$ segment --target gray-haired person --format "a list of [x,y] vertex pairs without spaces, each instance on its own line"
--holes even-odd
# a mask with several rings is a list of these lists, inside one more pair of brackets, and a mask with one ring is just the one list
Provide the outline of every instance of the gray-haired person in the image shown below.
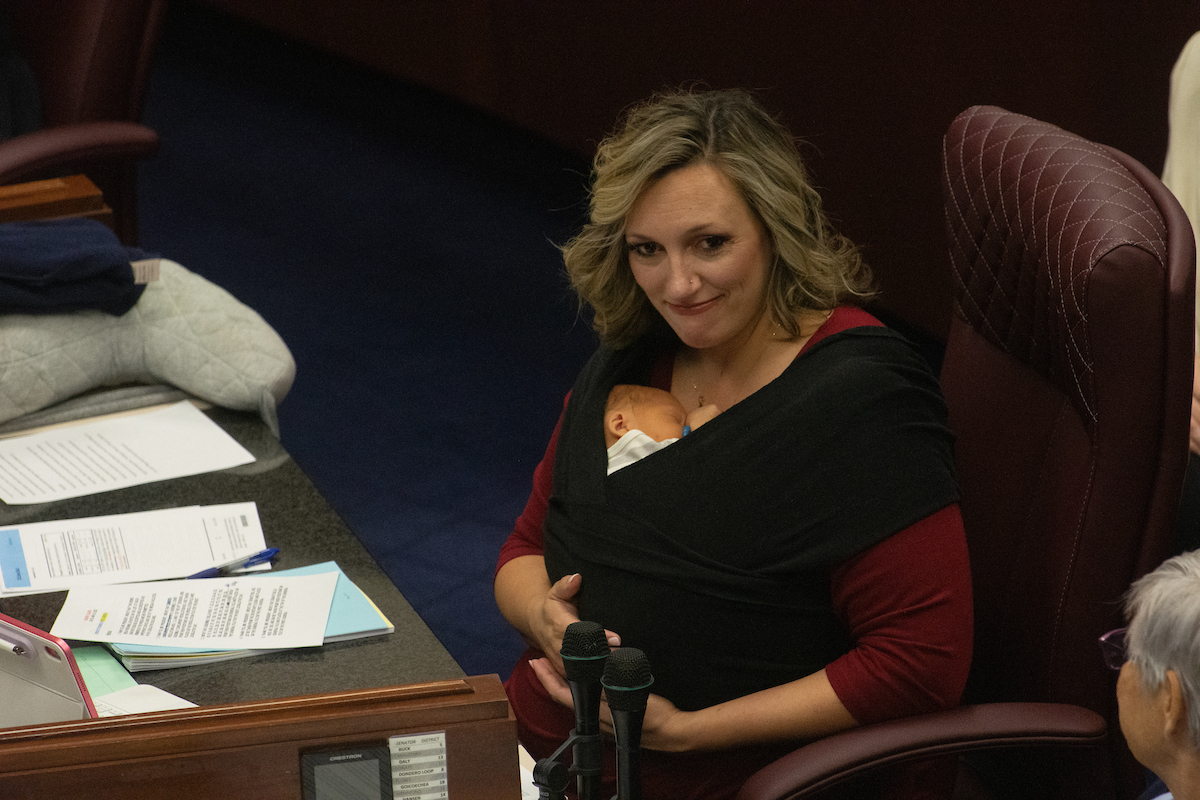
[[1117,685],[1120,725],[1134,756],[1159,778],[1141,797],[1145,799],[1195,800],[1200,797],[1200,549],[1173,557],[1133,584],[1126,597],[1126,616],[1130,627],[1111,632],[1102,638],[1109,666],[1121,669]]

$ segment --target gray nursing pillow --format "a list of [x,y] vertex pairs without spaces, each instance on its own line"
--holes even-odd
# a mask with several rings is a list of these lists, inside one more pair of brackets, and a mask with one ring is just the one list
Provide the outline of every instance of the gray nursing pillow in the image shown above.
[[0,423],[37,411],[96,388],[133,383],[167,383],[195,397],[228,408],[258,412],[273,426],[276,406],[285,397],[295,377],[295,363],[285,343],[261,316],[219,287],[173,261],[159,259],[159,280],[150,283],[136,304],[120,317],[93,310],[58,314],[0,314]]

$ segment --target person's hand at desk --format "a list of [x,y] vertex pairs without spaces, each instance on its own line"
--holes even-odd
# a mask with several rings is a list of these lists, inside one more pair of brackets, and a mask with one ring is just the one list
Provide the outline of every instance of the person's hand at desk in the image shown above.
[[[568,575],[552,585],[547,578],[544,560],[541,556],[525,556],[509,561],[496,576],[496,591],[503,616],[521,633],[527,644],[545,654],[548,666],[565,685],[565,672],[560,654],[564,634],[568,625],[580,621],[574,599],[583,584],[580,574]],[[620,646],[620,637],[606,630],[609,646]]]
[[[650,693],[641,731],[641,746],[647,749],[668,752],[713,751],[751,743],[768,743],[777,741],[814,739],[853,727],[858,724],[838,699],[824,670],[796,681],[692,712],[682,711],[664,697]],[[568,708],[573,706],[570,686],[545,658],[531,662],[534,671],[554,701]],[[601,730],[613,736],[612,716],[607,703],[602,701],[600,712]]]

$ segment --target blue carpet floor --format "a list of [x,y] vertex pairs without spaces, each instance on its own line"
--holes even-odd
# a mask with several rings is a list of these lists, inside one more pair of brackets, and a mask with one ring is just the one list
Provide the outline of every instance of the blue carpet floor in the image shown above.
[[430,93],[400,84],[182,2],[172,8],[152,76],[145,121],[163,136],[162,152],[143,167],[139,180],[142,244],[223,286],[268,319],[292,349],[298,366],[297,383],[279,410],[283,443],[468,674],[508,673],[522,645],[495,610],[490,584],[496,555],[528,493],[529,482],[572,378],[595,343],[566,286],[557,249],[582,219],[587,161]]

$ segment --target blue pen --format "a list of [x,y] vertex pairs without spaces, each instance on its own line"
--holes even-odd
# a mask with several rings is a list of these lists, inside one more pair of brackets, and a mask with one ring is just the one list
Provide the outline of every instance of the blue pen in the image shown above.
[[219,577],[232,571],[270,561],[280,552],[278,548],[269,548],[259,552],[233,560],[227,563],[203,570],[187,577],[188,579],[207,578]]

